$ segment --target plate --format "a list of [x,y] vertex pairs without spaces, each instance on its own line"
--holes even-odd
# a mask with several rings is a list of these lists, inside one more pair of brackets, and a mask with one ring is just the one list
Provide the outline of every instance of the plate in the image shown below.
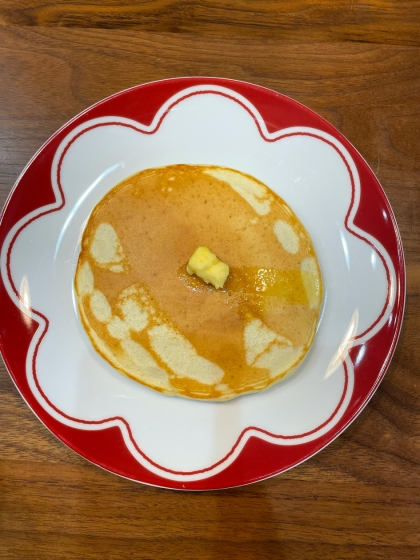
[[[41,421],[64,443],[91,462],[118,475],[147,484],[177,489],[202,490],[227,488],[254,482],[285,471],[304,461],[333,441],[361,412],[382,380],[395,348],[402,323],[405,295],[405,269],[401,241],[394,214],[378,181],[359,153],[333,126],[304,106],[274,91],[243,82],[212,78],[179,78],[141,85],[111,96],[81,113],[52,136],[31,160],[16,183],[3,210],[0,227],[1,258],[0,317],[1,352],[9,372],[23,398]],[[280,195],[292,207],[311,235],[321,265],[324,287],[323,306],[315,342],[304,363],[292,377],[265,391],[219,404],[164,396],[119,374],[94,351],[79,321],[73,293],[73,281],[83,228],[94,205],[118,182],[143,169],[177,163],[212,164],[238,169],[259,179]]]

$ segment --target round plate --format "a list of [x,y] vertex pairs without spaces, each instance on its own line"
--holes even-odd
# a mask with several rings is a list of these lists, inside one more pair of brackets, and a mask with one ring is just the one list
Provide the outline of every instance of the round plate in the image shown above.
[[[289,98],[262,87],[226,79],[204,78],[180,78],[145,84],[117,94],[87,109],[54,134],[31,160],[17,182],[3,210],[0,228],[1,257],[0,314],[1,352],[12,379],[34,413],[60,440],[90,461],[118,475],[149,484],[178,489],[218,489],[246,484],[280,473],[309,458],[336,438],[363,409],[382,380],[395,348],[403,316],[405,292],[405,269],[401,242],[395,218],[383,190],[364,159],[338,131],[318,115]],[[178,163],[213,164],[237,169],[258,178],[287,201],[311,234],[323,274],[324,296],[321,318],[312,350],[295,375],[268,390],[223,403],[205,402],[164,396],[119,374],[94,351],[78,319],[73,292],[73,281],[83,227],[94,205],[117,183],[141,169]]]

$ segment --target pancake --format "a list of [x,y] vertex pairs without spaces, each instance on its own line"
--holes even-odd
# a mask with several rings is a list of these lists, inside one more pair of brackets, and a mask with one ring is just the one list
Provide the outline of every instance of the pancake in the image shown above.
[[[255,178],[235,170],[213,166],[175,165],[146,170],[128,178],[112,189],[94,208],[84,230],[75,278],[75,291],[80,317],[85,330],[97,352],[121,373],[161,393],[205,400],[228,400],[250,392],[260,391],[290,376],[303,360],[313,342],[319,317],[322,298],[321,273],[310,236],[287,203]],[[222,288],[218,289],[187,272],[187,263],[196,249],[205,246],[229,267],[229,275]]]

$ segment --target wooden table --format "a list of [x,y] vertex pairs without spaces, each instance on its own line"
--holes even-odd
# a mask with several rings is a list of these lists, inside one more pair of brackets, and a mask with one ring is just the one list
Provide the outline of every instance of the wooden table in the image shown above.
[[358,148],[379,178],[395,211],[404,243],[408,277],[407,309],[401,337],[390,370],[367,408],[341,437],[308,462],[282,475],[248,487],[209,493],[181,493],[142,486],[100,470],[65,447],[38,421],[20,397],[2,363],[0,373],[0,557],[10,559],[206,559],[217,558],[356,559],[420,559],[420,328],[420,262],[419,258],[420,186],[420,0],[393,0],[253,0],[155,0],[148,2],[98,0],[54,3],[47,0],[0,0],[0,205],[4,200],[25,164],[46,139],[71,117],[105,96],[134,85],[167,77],[192,75],[223,76],[257,83],[291,96],[326,117]]

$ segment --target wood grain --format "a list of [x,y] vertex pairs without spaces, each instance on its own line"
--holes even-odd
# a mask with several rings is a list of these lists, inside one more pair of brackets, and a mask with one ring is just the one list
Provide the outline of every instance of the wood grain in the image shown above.
[[18,3],[13,0],[2,0],[0,4],[0,23],[7,25],[83,28],[134,29],[144,31],[180,33],[192,33],[203,35],[264,37],[284,40],[323,41],[358,41],[379,43],[420,45],[420,2],[411,0],[327,0],[315,2],[311,0],[238,0],[230,4],[224,0],[166,0],[136,1],[94,0],[89,3],[65,0],[59,3],[42,0],[24,0]]
[[189,494],[158,489],[132,483],[98,469],[68,449],[43,427],[22,400],[2,364],[0,373],[0,557],[10,559],[245,559],[420,559],[420,332],[420,236],[420,144],[417,137],[420,126],[419,2],[365,1],[339,1],[233,2],[229,10],[223,2],[53,3],[24,0],[18,4],[0,0],[0,206],[29,158],[56,129],[81,110],[111,93],[147,81],[180,75],[224,76],[253,82],[280,91],[311,107],[340,129],[359,150],[377,174],[393,206],[403,238],[407,263],[407,309],[401,337],[388,373],[369,405],[345,433],[317,456],[287,473],[251,486],[219,492]]

